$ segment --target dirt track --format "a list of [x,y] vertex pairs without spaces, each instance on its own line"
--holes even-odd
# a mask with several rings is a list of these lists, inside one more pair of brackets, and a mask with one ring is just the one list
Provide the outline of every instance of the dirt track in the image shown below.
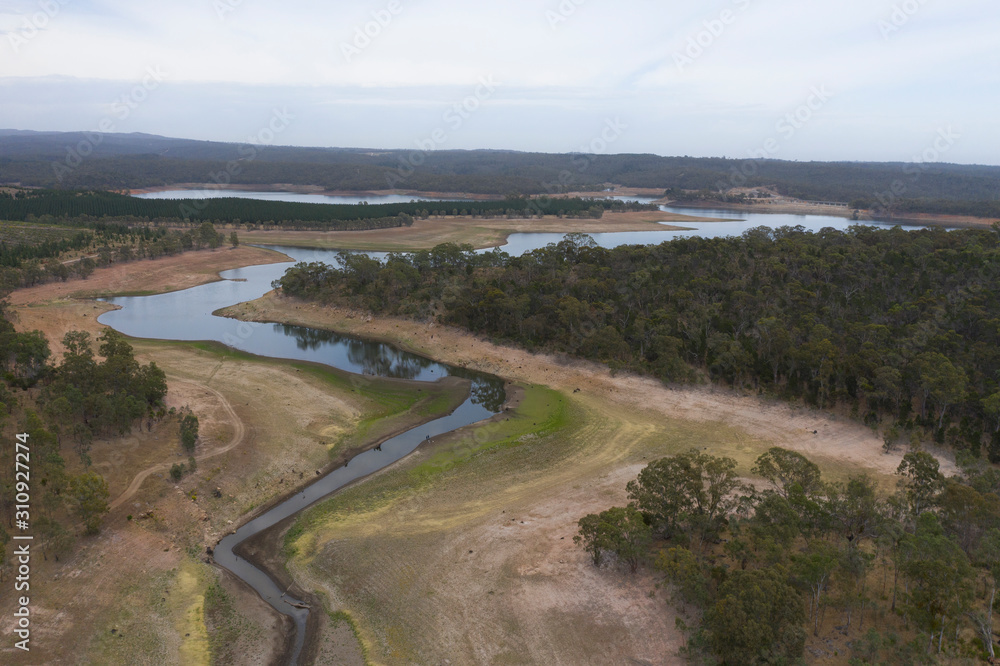
[[[195,460],[199,463],[226,453],[243,443],[247,437],[248,429],[245,423],[237,414],[223,394],[201,383],[171,379],[171,384],[186,383],[213,395],[218,399],[226,413],[234,430],[234,434],[229,442],[223,446],[195,456]],[[144,481],[150,476],[156,473],[169,471],[172,463],[160,463],[147,468],[136,475],[126,490],[109,504],[109,509],[113,511],[136,494]]]

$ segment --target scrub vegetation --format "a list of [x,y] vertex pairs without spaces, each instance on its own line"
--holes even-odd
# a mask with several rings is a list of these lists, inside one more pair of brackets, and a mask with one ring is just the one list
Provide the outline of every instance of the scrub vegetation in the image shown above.
[[924,452],[907,452],[897,470],[896,492],[888,495],[868,473],[855,472],[845,482],[825,483],[818,467],[799,453],[776,447],[759,456],[751,472],[764,482],[757,486],[742,483],[736,460],[691,451],[653,461],[626,485],[630,504],[580,518],[576,542],[590,553],[595,565],[618,564],[634,572],[641,560],[652,562],[672,586],[675,602],[695,610],[685,653],[697,663],[714,655],[721,663],[734,665],[795,663],[804,657],[807,632],[817,636],[828,613],[846,636],[852,636],[851,663],[921,664],[935,658],[995,659],[993,610],[1000,573],[1000,471],[967,458],[961,473],[945,479],[934,456]]
[[534,350],[563,352],[682,384],[707,380],[726,386],[780,396],[826,409],[842,408],[883,434],[888,451],[906,441],[933,441],[1000,463],[1000,299],[1000,229],[964,231],[880,229],[857,226],[847,232],[753,229],[736,238],[684,238],[654,246],[599,248],[587,236],[576,236],[516,258],[500,252],[480,254],[453,244],[381,261],[361,255],[340,255],[339,266],[299,263],[275,283],[285,294],[387,314],[435,319]]

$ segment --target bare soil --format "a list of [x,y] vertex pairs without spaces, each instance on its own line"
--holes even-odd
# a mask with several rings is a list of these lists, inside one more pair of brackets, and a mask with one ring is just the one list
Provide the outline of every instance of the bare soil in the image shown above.
[[[646,457],[696,445],[737,458],[744,468],[769,445],[802,450],[836,478],[865,468],[889,482],[902,454],[883,456],[879,439],[865,427],[830,414],[707,388],[671,388],[647,378],[611,373],[603,366],[496,345],[449,327],[326,308],[271,295],[227,310],[230,315],[252,320],[296,323],[390,341],[435,359],[493,373],[519,382],[549,386],[568,398],[579,415],[579,443],[557,467],[485,464],[486,475],[408,495],[392,512],[358,513],[359,520],[317,531],[312,552],[289,563],[293,577],[336,609],[347,606],[360,619],[364,644],[391,663],[410,663],[415,655],[460,658],[454,663],[617,663],[676,663],[681,639],[670,604],[659,595],[650,596],[652,573],[633,578],[614,570],[596,570],[572,541],[578,517],[624,501],[624,484],[637,473]],[[208,662],[209,626],[234,625],[240,663],[280,662],[287,626],[249,590],[207,564],[205,549],[250,514],[301,483],[329,462],[336,435],[356,427],[366,406],[349,392],[340,392],[286,364],[224,357],[194,346],[135,341],[140,361],[154,360],[167,371],[171,406],[191,405],[204,420],[198,472],[173,485],[162,472],[166,461],[186,461],[167,423],[120,441],[96,442],[93,461],[107,470],[116,506],[99,537],[81,539],[69,559],[37,563],[33,603],[39,648],[26,663],[188,664]],[[73,296],[184,288],[216,279],[219,269],[286,259],[279,254],[243,247],[99,269],[88,281],[44,285],[12,294],[19,330],[42,329],[54,344],[69,330],[101,331],[95,318],[108,306]],[[318,613],[317,663],[357,663],[361,658],[349,630]],[[452,440],[447,438],[354,488],[358,494],[421,463]],[[215,582],[236,600],[227,616],[206,619],[206,589]],[[10,599],[0,600],[0,617],[10,617]],[[942,461],[945,473],[955,470],[952,461]],[[10,626],[0,627],[9,646]]]
[[[179,443],[176,418],[136,428],[127,437],[94,441],[93,464],[108,480],[114,505],[98,537],[78,537],[70,555],[59,562],[38,552],[32,563],[33,650],[26,658],[18,650],[15,664],[97,663],[106,664],[207,664],[212,654],[208,627],[225,626],[239,653],[239,664],[279,664],[287,630],[282,619],[249,589],[209,565],[204,549],[236,526],[241,517],[337,459],[330,454],[337,432],[350,431],[369,407],[348,389],[341,391],[287,364],[234,359],[192,346],[133,340],[139,362],[155,361],[168,374],[168,407],[192,406],[201,421],[197,471],[174,484],[166,473],[171,464],[189,462]],[[121,265],[97,271],[89,280],[45,285],[13,294],[18,330],[42,329],[58,355],[62,336],[69,330],[88,330],[96,337],[104,327],[95,321],[108,305],[71,298],[84,284],[101,292],[155,291],[165,285],[182,288],[217,279],[218,270],[283,258],[251,247]],[[206,590],[212,585],[221,586],[233,600],[228,612],[206,620]],[[4,639],[0,662],[11,658],[10,623],[0,625]],[[70,474],[83,471],[82,463],[67,445],[64,455]],[[0,617],[12,617],[11,597],[0,599]]]
[[[399,318],[367,316],[363,313],[283,297],[272,292],[257,300],[224,310],[227,315],[254,321],[278,321],[341,331],[389,341],[433,359],[491,373],[520,382],[543,384],[569,393],[577,390],[631,411],[654,412],[666,417],[721,423],[744,430],[752,436],[800,452],[837,471],[864,469],[891,476],[901,461],[904,450],[888,455],[882,453],[882,440],[872,430],[852,420],[826,412],[710,387],[669,387],[656,380],[625,373],[613,374],[603,365],[562,357],[531,353],[518,348],[493,344],[456,328]],[[945,474],[957,471],[952,460],[940,456]]]
[[[539,219],[499,219],[460,217],[435,217],[414,220],[413,226],[362,231],[296,231],[290,230],[240,231],[241,240],[250,243],[380,251],[406,251],[418,249],[429,249],[441,243],[469,244],[478,249],[505,245],[510,234],[534,232],[563,233],[587,233],[684,230],[684,223],[713,221],[712,219],[669,213],[647,212],[607,213],[600,220],[550,217]],[[666,225],[661,222],[674,222],[678,225]]]
[[[572,540],[579,517],[625,502],[625,486],[648,460],[695,446],[735,458],[746,475],[755,458],[770,446],[779,445],[806,453],[834,480],[865,470],[889,486],[902,454],[882,455],[881,442],[870,430],[844,418],[819,411],[708,388],[670,388],[648,378],[612,373],[600,365],[501,346],[449,327],[319,306],[270,294],[254,302],[226,309],[225,314],[256,321],[284,321],[390,341],[429,357],[492,373],[524,383],[556,388],[574,409],[566,437],[510,454],[475,458],[475,464],[418,490],[410,488],[414,471],[469,436],[461,431],[414,454],[337,497],[341,509],[325,522],[313,523],[295,543],[298,553],[287,566],[302,588],[316,591],[335,609],[348,609],[359,621],[366,648],[384,663],[592,663],[677,663],[683,636],[674,626],[675,610],[661,593],[652,595],[656,575],[644,569],[636,579],[614,569],[596,569]],[[944,459],[944,472],[954,471],[953,462]]]

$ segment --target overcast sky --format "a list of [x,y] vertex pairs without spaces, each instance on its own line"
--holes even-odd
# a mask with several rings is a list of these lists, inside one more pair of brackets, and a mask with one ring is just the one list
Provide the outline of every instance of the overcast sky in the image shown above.
[[752,154],[796,160],[915,160],[925,156],[948,162],[1000,164],[1000,11],[995,0],[511,0],[488,2],[444,0],[287,0],[281,3],[255,0],[0,0],[0,129],[139,131],[178,137],[243,142],[268,126],[282,128],[273,141],[280,144],[390,148],[493,148],[535,151],[644,152],[672,155],[743,157]]

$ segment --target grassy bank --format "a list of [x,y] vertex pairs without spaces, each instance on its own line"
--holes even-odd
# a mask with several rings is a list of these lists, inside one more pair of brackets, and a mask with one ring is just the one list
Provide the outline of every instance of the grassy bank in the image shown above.
[[[375,251],[409,251],[432,248],[441,243],[469,244],[476,248],[485,248],[505,245],[510,234],[531,232],[562,233],[576,232],[584,233],[684,230],[684,223],[713,221],[709,219],[663,212],[633,212],[621,213],[607,212],[601,220],[548,217],[537,219],[496,219],[461,217],[435,217],[415,220],[412,226],[386,230],[328,232],[283,230],[240,232],[243,242],[317,248],[329,248]],[[667,227],[663,222],[673,223]]]
[[[595,578],[587,560],[571,546],[576,521],[596,503],[622,500],[625,477],[652,457],[677,452],[697,442],[715,450],[730,450],[747,444],[739,432],[723,426],[624,416],[593,400],[535,385],[525,387],[521,406],[493,422],[461,430],[305,513],[285,538],[290,572],[306,585],[323,592],[333,605],[357,618],[358,632],[375,663],[437,663],[447,658],[456,663],[502,663],[518,654],[521,663],[587,663],[599,654],[610,660],[624,654],[649,660],[669,649],[673,613],[662,599],[650,599],[636,584],[615,574]],[[596,613],[604,598],[615,599],[615,606],[644,605],[642,612]],[[651,631],[630,634],[628,627],[638,622]]]
[[[283,629],[272,611],[243,586],[234,583],[204,561],[206,548],[237,526],[245,514],[315,477],[315,470],[331,465],[370,439],[454,408],[466,395],[465,383],[432,385],[362,378],[312,364],[265,359],[214,344],[132,340],[140,362],[154,361],[168,374],[168,407],[190,406],[201,420],[201,438],[195,453],[199,457],[230,445],[239,424],[247,433],[232,449],[202,462],[175,484],[163,470],[146,477],[134,495],[108,516],[100,536],[78,539],[69,557],[35,561],[32,609],[47,636],[23,664],[46,664],[72,659],[105,664],[177,664],[238,663],[247,654],[259,655],[263,664],[279,645]],[[121,438],[96,441],[91,453],[94,467],[107,477],[114,500],[135,476],[150,466],[189,461],[177,437],[176,422],[168,420]],[[94,315],[86,301],[35,306],[41,314],[54,307],[65,325],[86,327]],[[73,472],[81,463],[67,450],[67,462]],[[229,404],[238,422],[234,422],[224,405]]]
[[626,657],[658,664],[675,656],[682,640],[674,625],[674,607],[661,595],[648,596],[657,581],[648,569],[634,578],[613,570],[597,570],[572,542],[578,518],[626,502],[625,486],[649,460],[693,448],[736,459],[747,477],[755,459],[773,444],[801,451],[820,465],[827,479],[841,479],[864,468],[889,484],[900,456],[881,454],[881,442],[869,429],[830,414],[704,388],[673,388],[631,375],[615,375],[597,365],[497,346],[457,329],[394,318],[368,318],[356,312],[318,306],[271,295],[229,310],[230,316],[326,328],[391,341],[440,361],[451,361],[518,381],[525,392],[519,406],[493,422],[460,430],[305,513],[285,539],[290,571],[303,587],[321,592],[334,610],[350,612],[373,663],[407,663],[611,663]]

